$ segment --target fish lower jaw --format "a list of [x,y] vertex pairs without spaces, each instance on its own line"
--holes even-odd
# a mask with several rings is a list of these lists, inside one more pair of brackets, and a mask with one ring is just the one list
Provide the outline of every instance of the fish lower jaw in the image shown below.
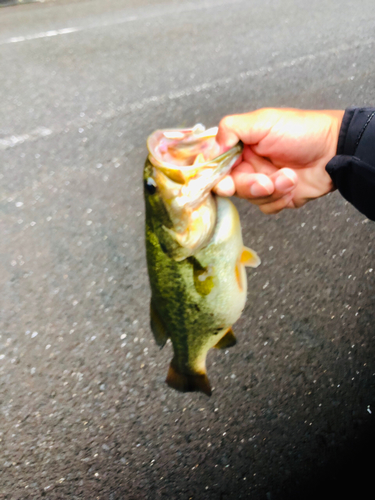
[[168,235],[182,248],[190,251],[190,255],[198,251],[208,245],[213,235],[215,229],[217,218],[217,208],[215,198],[211,195],[207,195],[204,200],[199,202],[195,208],[191,202],[186,204],[185,208],[174,211],[172,207],[169,208],[170,216],[173,224],[173,228],[167,228],[163,226]]
[[181,259],[175,259],[177,260],[181,260],[186,257],[192,255],[197,252],[201,249],[205,247],[210,241],[212,237],[214,227],[210,228],[204,238],[202,237],[201,233],[193,234],[192,232],[187,230],[183,233],[179,233],[172,229],[163,226],[163,228],[171,237],[181,248],[180,253],[182,257]]

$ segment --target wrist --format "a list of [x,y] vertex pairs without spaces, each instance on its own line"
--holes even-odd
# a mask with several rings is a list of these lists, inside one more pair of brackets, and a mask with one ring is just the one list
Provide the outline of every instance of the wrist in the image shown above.
[[331,160],[337,153],[338,146],[341,126],[343,119],[345,111],[343,110],[329,110],[325,112],[329,115],[331,121],[329,143],[329,152],[327,162]]

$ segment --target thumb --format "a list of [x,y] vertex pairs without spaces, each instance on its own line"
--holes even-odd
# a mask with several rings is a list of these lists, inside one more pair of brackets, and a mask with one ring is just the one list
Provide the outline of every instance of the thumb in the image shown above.
[[226,116],[220,121],[216,138],[216,141],[220,147],[220,151],[223,153],[235,145],[241,140],[244,144],[253,145],[258,144],[268,133],[275,121],[274,110],[270,109],[262,109],[250,113]]
[[240,135],[238,128],[238,115],[233,115],[231,116],[227,116],[222,119],[219,124],[218,131],[216,137],[216,141],[220,147],[221,154],[225,152],[238,143],[240,139]]

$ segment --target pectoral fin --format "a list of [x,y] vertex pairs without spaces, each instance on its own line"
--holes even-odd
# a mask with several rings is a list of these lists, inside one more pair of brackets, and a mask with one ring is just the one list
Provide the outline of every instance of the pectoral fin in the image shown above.
[[195,256],[192,256],[187,259],[193,266],[193,274],[194,284],[197,292],[201,295],[208,295],[214,287],[213,273],[214,273],[212,266],[203,267]]
[[219,341],[214,347],[220,349],[225,349],[231,347],[235,345],[237,341],[232,329],[230,328],[227,332]]
[[210,383],[206,374],[207,373],[199,374],[187,374],[179,372],[173,365],[173,361],[172,361],[167,375],[166,382],[169,386],[181,392],[202,392],[209,396],[212,394]]
[[240,262],[245,266],[250,267],[258,267],[261,262],[260,258],[259,257],[255,251],[249,248],[243,246],[243,250],[240,258]]
[[161,349],[165,344],[169,336],[160,317],[153,304],[151,299],[150,308],[150,324],[156,343]]

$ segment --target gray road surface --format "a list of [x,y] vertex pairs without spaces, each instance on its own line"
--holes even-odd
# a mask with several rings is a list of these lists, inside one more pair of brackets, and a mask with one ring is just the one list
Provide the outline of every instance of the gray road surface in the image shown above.
[[[267,217],[245,202],[237,201],[243,223],[244,241],[261,255],[262,267],[248,273],[249,293],[247,308],[235,328],[239,343],[232,349],[209,354],[208,369],[215,391],[210,399],[200,394],[179,394],[163,384],[171,356],[170,344],[162,352],[155,346],[148,324],[149,292],[143,241],[144,214],[141,181],[146,136],[156,128],[185,126],[199,122],[214,126],[223,115],[268,106],[332,108],[375,104],[375,12],[373,0],[322,2],[318,0],[192,0],[187,2],[170,0],[56,1],[0,8],[0,499],[231,499],[274,500],[300,498],[359,487],[372,464],[361,455],[374,440],[375,386],[375,290],[374,225],[335,193],[300,210]],[[330,479],[329,489],[322,489],[324,479]]]

